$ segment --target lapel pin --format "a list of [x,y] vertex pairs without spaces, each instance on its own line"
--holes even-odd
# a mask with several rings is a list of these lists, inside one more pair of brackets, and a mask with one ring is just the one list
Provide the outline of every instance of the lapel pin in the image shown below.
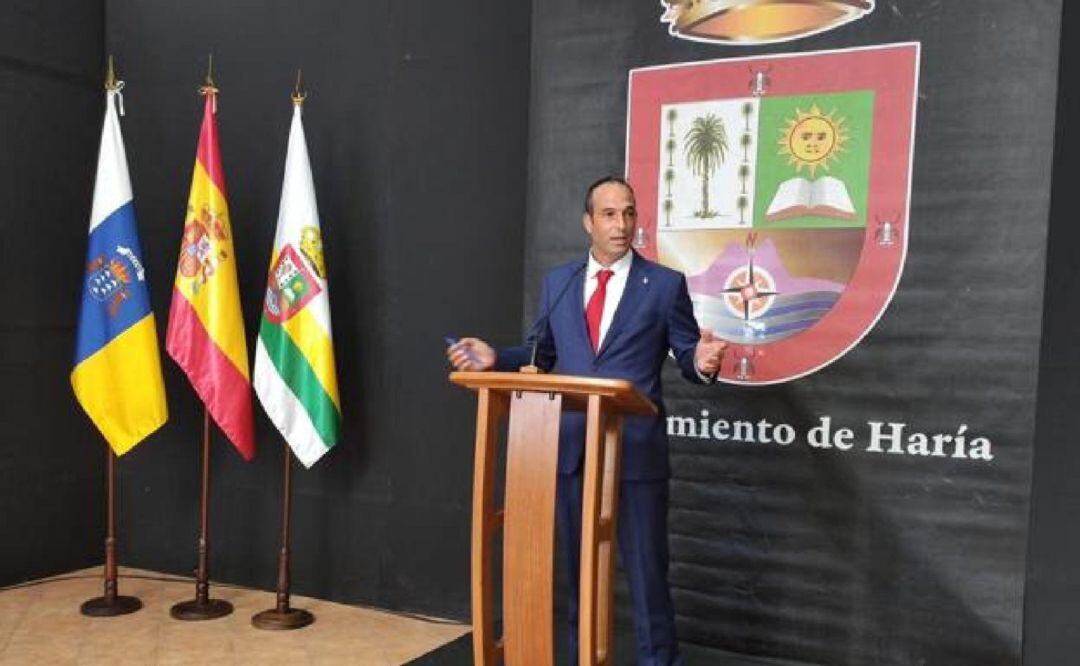
[[643,277],[642,279],[642,283],[645,285],[647,285],[649,281],[647,277]]

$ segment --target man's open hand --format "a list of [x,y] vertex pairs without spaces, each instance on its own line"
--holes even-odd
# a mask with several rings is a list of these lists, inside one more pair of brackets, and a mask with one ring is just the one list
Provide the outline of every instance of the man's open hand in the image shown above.
[[710,329],[702,329],[700,339],[695,350],[695,366],[699,373],[706,376],[711,376],[716,374],[720,371],[723,359],[728,343],[715,337]]

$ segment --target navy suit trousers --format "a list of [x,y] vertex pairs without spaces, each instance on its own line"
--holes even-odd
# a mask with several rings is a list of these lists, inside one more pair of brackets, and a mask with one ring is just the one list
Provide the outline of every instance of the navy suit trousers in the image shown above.
[[[639,666],[671,666],[679,663],[673,608],[667,580],[669,557],[667,523],[668,497],[668,480],[621,481],[617,525],[619,560],[628,580],[631,593],[637,649],[636,662]],[[577,664],[578,640],[578,603],[579,593],[583,481],[580,472],[573,475],[559,475],[557,489],[557,526],[564,549],[569,580],[568,613],[570,637],[570,664]]]

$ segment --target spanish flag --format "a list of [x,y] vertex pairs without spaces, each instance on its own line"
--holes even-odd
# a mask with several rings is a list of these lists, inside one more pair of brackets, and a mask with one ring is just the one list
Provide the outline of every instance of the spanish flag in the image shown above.
[[108,89],[89,229],[89,241],[77,332],[75,357],[71,381],[77,400],[117,455],[122,455],[167,421],[167,409],[154,316],[151,310],[145,271],[138,235],[126,155],[116,107],[119,88]]
[[254,374],[254,388],[267,414],[305,467],[310,467],[339,441],[341,413],[332,340],[328,282],[319,217],[302,119],[302,97],[296,95],[289,138],[274,248],[271,256],[259,335],[257,339]]
[[205,97],[204,112],[172,298],[166,340],[166,351],[184,371],[212,418],[246,460],[253,459],[255,448],[248,358],[238,289],[236,261],[217,136],[216,113],[216,88],[208,85],[201,90]]

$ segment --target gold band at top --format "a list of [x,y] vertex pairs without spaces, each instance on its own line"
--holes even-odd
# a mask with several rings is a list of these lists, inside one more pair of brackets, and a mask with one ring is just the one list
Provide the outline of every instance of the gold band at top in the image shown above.
[[694,38],[722,42],[765,42],[795,38],[830,29],[859,18],[873,10],[875,4],[867,0],[667,0],[668,9],[662,20],[671,24],[671,33]]

